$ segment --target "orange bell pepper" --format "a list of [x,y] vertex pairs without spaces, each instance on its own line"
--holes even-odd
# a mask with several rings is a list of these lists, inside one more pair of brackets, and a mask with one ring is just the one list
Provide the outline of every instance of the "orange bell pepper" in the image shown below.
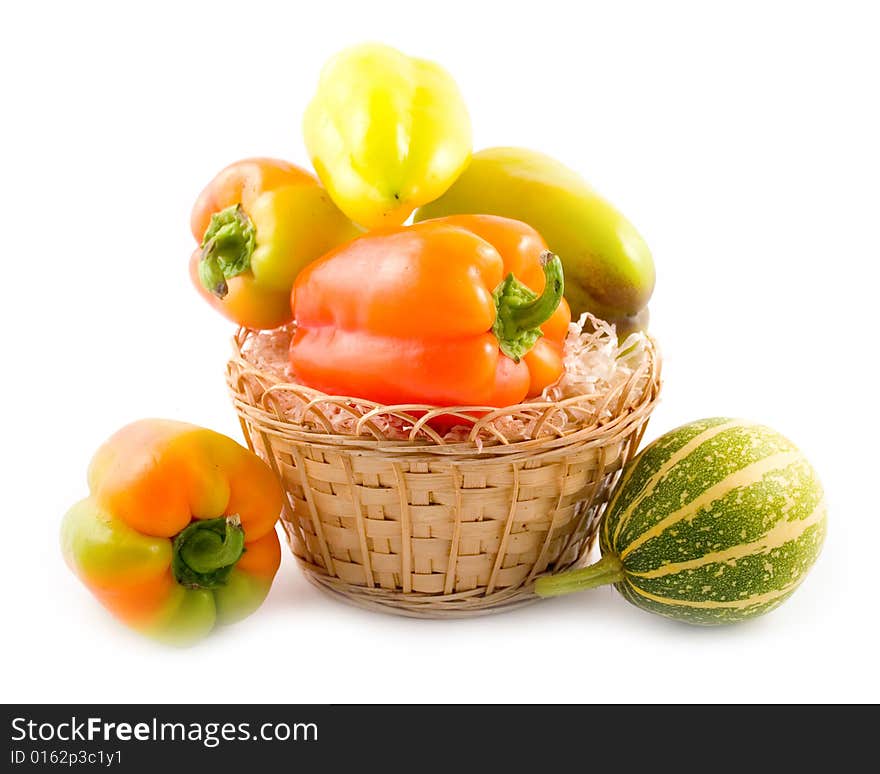
[[306,265],[332,248],[361,232],[333,203],[314,175],[285,161],[256,158],[237,162],[222,170],[200,194],[191,214],[191,230],[199,245],[190,258],[190,275],[197,289],[211,305],[237,324],[254,329],[270,329],[289,323],[292,318],[289,301],[291,289],[298,272]]
[[335,250],[303,270],[295,284],[291,302],[297,326],[290,348],[290,365],[300,382],[325,392],[364,398],[387,404],[416,403],[440,406],[504,407],[540,393],[563,374],[563,344],[571,314],[563,296],[562,266],[535,230],[522,222],[494,216],[460,215],[408,226],[368,233]]
[[230,623],[244,618],[259,607],[268,592],[280,562],[280,546],[274,526],[282,506],[283,492],[273,473],[255,455],[226,436],[188,424],[164,420],[141,420],[119,430],[96,452],[88,472],[90,496],[70,508],[62,524],[62,551],[69,566],[107,609],[125,623],[155,638],[185,645],[207,634],[218,623]]

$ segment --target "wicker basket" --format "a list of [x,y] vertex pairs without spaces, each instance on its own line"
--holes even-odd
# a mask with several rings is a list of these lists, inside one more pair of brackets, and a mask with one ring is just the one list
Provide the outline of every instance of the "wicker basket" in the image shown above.
[[[327,396],[260,370],[241,355],[251,333],[242,330],[234,340],[234,353],[227,370],[227,381],[248,445],[271,465],[283,482],[289,501],[281,518],[292,550],[310,581],[338,597],[363,607],[424,618],[458,617],[500,611],[535,600],[531,587],[539,575],[576,566],[590,552],[599,520],[622,465],[634,455],[660,391],[660,358],[652,340],[646,340],[644,363],[615,394],[599,396],[606,403],[605,420],[558,433],[554,418],[564,411],[569,418],[578,411],[578,399],[554,403],[532,403],[490,412],[461,409],[459,415],[472,418],[473,430],[467,440],[448,443],[432,428],[431,419],[441,411],[422,406],[384,406],[348,398]],[[499,414],[529,418],[531,439],[511,443],[495,427]],[[412,429],[409,440],[388,440],[378,419],[389,416],[404,420]],[[328,419],[328,406],[358,418],[351,433],[339,433]]]

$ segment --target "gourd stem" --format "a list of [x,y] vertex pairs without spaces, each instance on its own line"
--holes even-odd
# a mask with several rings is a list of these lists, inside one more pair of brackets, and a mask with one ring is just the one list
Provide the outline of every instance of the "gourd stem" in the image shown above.
[[619,582],[624,579],[625,573],[620,559],[615,555],[606,555],[597,562],[590,566],[540,578],[535,585],[535,593],[542,597],[548,597],[561,595],[602,585]]
[[522,283],[511,273],[498,285],[493,294],[496,306],[496,319],[492,329],[499,343],[499,347],[503,353],[517,362],[530,350],[541,335],[540,326],[552,316],[560,304],[564,291],[564,281],[562,265],[559,257],[546,250],[540,259],[545,278],[545,288],[539,296]]
[[189,588],[213,589],[225,585],[232,570],[244,552],[244,533],[239,515],[232,515],[213,519],[194,521],[176,536],[173,541],[172,570],[177,582]]

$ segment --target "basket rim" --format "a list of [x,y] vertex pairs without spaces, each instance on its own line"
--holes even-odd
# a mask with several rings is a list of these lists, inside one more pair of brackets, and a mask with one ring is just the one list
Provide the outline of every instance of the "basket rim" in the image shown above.
[[[653,411],[660,395],[662,358],[656,339],[648,333],[644,334],[647,365],[647,381],[641,396],[636,403],[621,410],[622,398],[633,378],[625,383],[618,396],[618,407],[610,416],[565,432],[555,432],[524,439],[510,440],[496,432],[493,438],[476,439],[479,429],[494,417],[538,410],[551,411],[595,399],[597,395],[572,396],[560,401],[533,401],[502,408],[479,406],[438,407],[425,404],[383,404],[351,396],[334,396],[296,383],[280,381],[275,375],[259,369],[242,355],[242,347],[249,337],[260,332],[240,327],[232,341],[233,354],[226,367],[227,385],[240,420],[244,422],[243,413],[259,423],[261,432],[316,444],[337,447],[343,446],[362,453],[385,453],[480,457],[523,454],[581,443],[586,446],[602,444]],[[361,419],[373,435],[336,432],[329,427],[317,430],[283,416],[278,408],[270,411],[268,397],[282,390],[310,397],[308,405],[324,402],[347,403],[373,407]],[[426,423],[437,415],[459,414],[475,425],[471,435],[463,441],[445,441]],[[415,423],[411,439],[382,438],[369,424],[369,419],[377,415],[394,415]],[[264,390],[257,402],[247,389],[239,387],[245,376],[256,377]],[[423,416],[413,417],[411,412],[424,412]],[[606,395],[607,406],[614,402]]]
[[[513,461],[520,455],[526,456],[538,451],[568,448],[576,444],[586,447],[604,445],[612,437],[622,433],[632,425],[637,423],[653,410],[659,396],[655,389],[652,399],[608,421],[584,427],[563,435],[546,436],[504,443],[485,441],[480,449],[475,442],[467,441],[457,443],[431,444],[415,441],[387,439],[383,440],[343,434],[321,434],[301,429],[298,425],[280,420],[268,413],[236,398],[232,399],[236,408],[259,420],[259,429],[262,433],[338,449],[342,447],[361,454],[413,455],[486,458],[492,456],[504,456]],[[253,412],[259,412],[259,417],[252,416]]]

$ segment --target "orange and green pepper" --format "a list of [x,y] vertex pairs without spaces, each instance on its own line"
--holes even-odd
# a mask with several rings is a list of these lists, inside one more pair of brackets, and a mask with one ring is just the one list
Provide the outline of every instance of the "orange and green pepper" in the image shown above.
[[290,345],[290,365],[302,383],[331,394],[350,395],[383,403],[414,403],[441,406],[504,407],[539,394],[563,374],[563,343],[570,321],[570,311],[563,297],[562,266],[535,230],[522,222],[494,216],[462,215],[364,234],[313,263],[298,276],[291,301],[298,325]]
[[109,611],[124,623],[148,635],[175,644],[188,644],[206,635],[217,625],[243,620],[263,603],[280,563],[280,548],[275,526],[284,499],[280,484],[268,467],[251,452],[222,434],[181,422],[151,419],[138,421],[119,430],[96,453],[88,470],[89,496],[72,507],[63,520],[61,535],[63,555],[73,571]]
[[289,163],[273,159],[255,158],[237,162],[222,170],[200,194],[191,214],[191,230],[199,245],[190,258],[190,275],[197,289],[210,304],[237,324],[254,329],[272,329],[291,322],[290,292],[298,272],[306,265],[332,248],[353,237],[360,231],[336,206],[314,175]]

